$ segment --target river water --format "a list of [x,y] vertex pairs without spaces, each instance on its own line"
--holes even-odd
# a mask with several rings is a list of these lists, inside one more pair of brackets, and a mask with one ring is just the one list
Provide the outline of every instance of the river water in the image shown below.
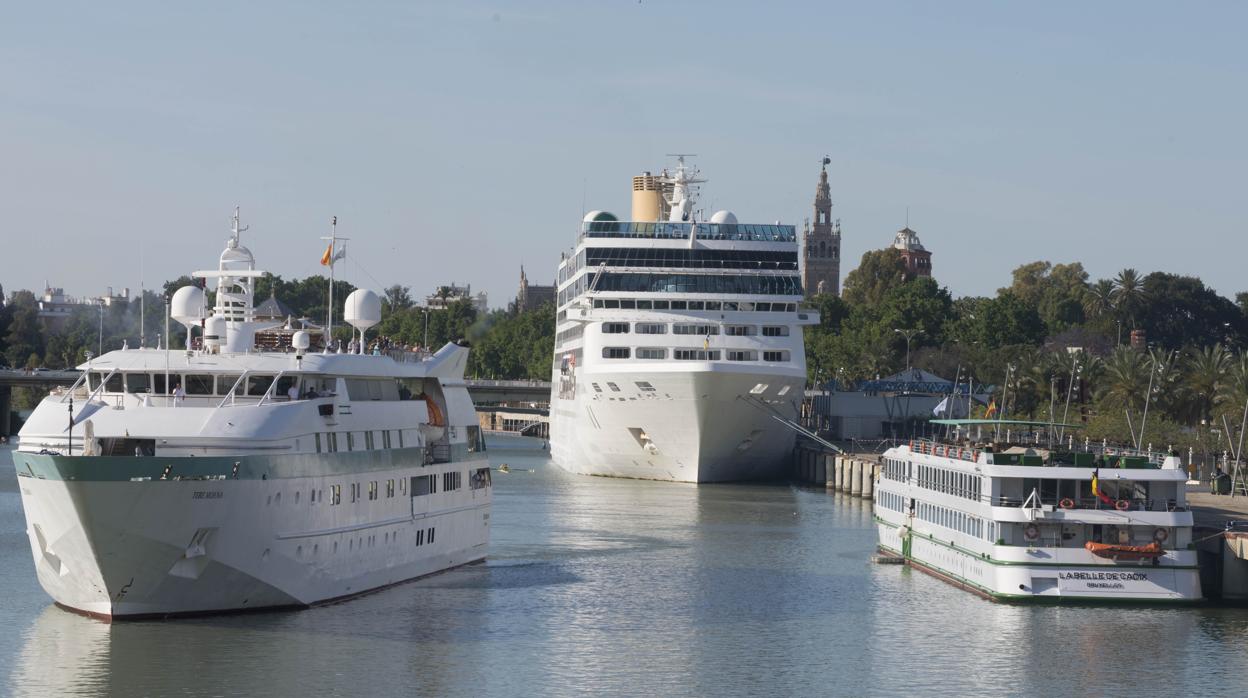
[[358,695],[379,696],[682,695],[1242,695],[1248,662],[1248,609],[1033,607],[991,603],[907,568],[870,564],[875,541],[868,502],[815,489],[743,485],[698,486],[591,478],[561,473],[530,443],[508,441],[509,449],[492,449],[493,464],[508,463],[514,472],[496,475],[490,560],[351,601],[312,610],[108,625],[55,608],[37,584],[9,450],[0,452],[0,668],[0,695]]

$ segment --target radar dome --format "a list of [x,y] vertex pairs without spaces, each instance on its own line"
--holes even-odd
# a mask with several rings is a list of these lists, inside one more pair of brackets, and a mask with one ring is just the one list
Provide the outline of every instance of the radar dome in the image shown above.
[[183,286],[176,291],[172,297],[170,310],[172,319],[185,326],[196,324],[205,317],[205,309],[204,302],[205,296],[203,290],[197,286]]
[[715,224],[719,224],[734,225],[738,223],[737,217],[731,211],[722,210],[714,213],[710,219],[710,223]]
[[364,330],[379,323],[381,319],[381,305],[380,298],[372,291],[365,289],[357,289],[348,295],[345,303],[344,318],[347,323],[360,330]]
[[618,218],[613,214],[607,211],[595,210],[585,215],[583,222],[587,223],[594,222],[617,222]]
[[295,332],[292,336],[292,347],[302,353],[310,348],[310,336],[308,332],[301,330]]

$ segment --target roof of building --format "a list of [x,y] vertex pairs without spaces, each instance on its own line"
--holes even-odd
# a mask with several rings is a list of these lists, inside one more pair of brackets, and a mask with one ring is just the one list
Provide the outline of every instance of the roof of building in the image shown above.
[[256,318],[286,318],[296,316],[294,310],[280,300],[276,299],[275,295],[272,295],[256,307],[254,312]]

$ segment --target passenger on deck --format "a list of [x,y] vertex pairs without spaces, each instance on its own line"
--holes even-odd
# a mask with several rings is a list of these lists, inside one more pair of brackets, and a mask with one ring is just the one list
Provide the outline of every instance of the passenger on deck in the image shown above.
[[288,400],[294,401],[299,400],[299,393],[297,385],[292,383],[287,392]]

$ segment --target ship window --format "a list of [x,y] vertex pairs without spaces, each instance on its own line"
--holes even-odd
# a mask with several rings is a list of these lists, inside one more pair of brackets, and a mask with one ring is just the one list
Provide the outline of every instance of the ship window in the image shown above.
[[608,309],[619,309],[619,301],[617,300],[608,299],[604,301],[604,307]]
[[670,304],[672,310],[683,310],[687,309],[687,305],[686,301],[672,300]]
[[403,430],[397,430],[398,438],[398,448],[404,448],[404,443]]
[[150,380],[148,374],[144,373],[126,373],[126,390],[131,393],[148,393],[150,388]]
[[436,491],[435,482],[435,475],[425,475],[421,476],[415,476],[411,478],[411,485],[410,489],[412,497],[428,495]]
[[704,301],[688,301],[688,310],[704,310]]
[[392,448],[391,436],[391,432],[388,430],[382,432],[383,434],[383,448],[388,449]]
[[354,434],[351,432],[346,432],[347,440],[347,451],[354,451]]
[[480,489],[488,487],[492,484],[491,477],[491,472],[489,467],[483,467],[472,471],[470,478],[470,489]]
[[613,392],[620,392],[620,389],[616,383],[612,382],[608,382],[607,385]]
[[757,331],[755,326],[749,325],[728,325],[724,327],[724,335],[733,336],[751,336],[755,335]]
[[392,498],[395,494],[395,479],[388,479],[386,487],[386,494],[387,498]]
[[675,324],[673,327],[673,333],[679,335],[719,335],[719,327],[715,325],[687,324]]
[[763,336],[789,336],[790,334],[789,326],[764,326],[762,332]]
[[372,501],[378,498],[378,481],[370,481],[368,491],[368,500]]
[[485,440],[480,426],[468,426],[466,429],[466,434],[468,449],[469,452],[481,452],[486,450]]
[[612,322],[610,323],[603,323],[602,328],[602,332],[605,334],[612,334],[629,333],[629,323],[620,323]]
[[661,335],[667,333],[667,325],[663,323],[636,323],[635,330],[637,334],[648,334]]
[[641,359],[666,359],[666,349],[662,348],[638,348],[636,351],[636,358]]
[[187,395],[213,395],[213,375],[203,375],[189,374],[185,376],[185,383],[183,387]]
[[274,376],[268,375],[254,375],[247,378],[247,396],[261,396],[265,395],[274,382]]
[[738,308],[738,304],[735,302],[723,302],[723,311],[736,311]]
[[620,305],[621,309],[635,309],[636,305],[635,301],[631,299],[620,299]]
[[767,302],[757,302],[755,305],[755,310],[760,312],[767,311],[771,311],[771,303]]
[[656,391],[656,390],[651,383],[644,381],[636,381],[635,384],[641,391],[648,392],[652,392]]
[[653,306],[655,310],[665,310],[669,309],[669,302],[665,300],[653,300]]
[[428,529],[429,533],[428,537],[428,541],[430,544],[434,543],[436,532],[436,527]]
[[320,433],[315,433],[314,436],[316,450],[317,454],[322,452],[322,441]]
[[720,360],[720,351],[716,350],[707,351],[703,350],[681,349],[674,349],[674,359],[679,360]]
[[610,359],[628,359],[630,356],[630,349],[627,347],[604,347],[602,351],[603,358]]
[[341,502],[341,484],[336,484],[331,486],[331,505],[339,505]]
[[789,351],[766,351],[763,353],[764,357],[764,361],[771,362],[787,362],[789,359]]
[[296,386],[297,380],[297,376],[283,376],[278,379],[277,387],[275,389],[274,395],[281,398],[289,398],[289,393],[291,388]]
[[706,310],[711,311],[717,311],[722,309],[722,305],[720,301],[706,301]]
[[232,375],[220,375],[216,376],[216,395],[227,396],[239,378],[239,375],[234,374]]
[[595,299],[593,302],[593,307],[596,308],[603,308],[604,304],[602,300],[600,299]]
[[757,352],[752,350],[728,350],[726,353],[726,359],[729,361],[757,361]]
[[637,309],[652,309],[652,301],[648,300],[636,300]]
[[374,450],[374,436],[372,431],[368,431],[364,432],[365,440],[365,450]]

